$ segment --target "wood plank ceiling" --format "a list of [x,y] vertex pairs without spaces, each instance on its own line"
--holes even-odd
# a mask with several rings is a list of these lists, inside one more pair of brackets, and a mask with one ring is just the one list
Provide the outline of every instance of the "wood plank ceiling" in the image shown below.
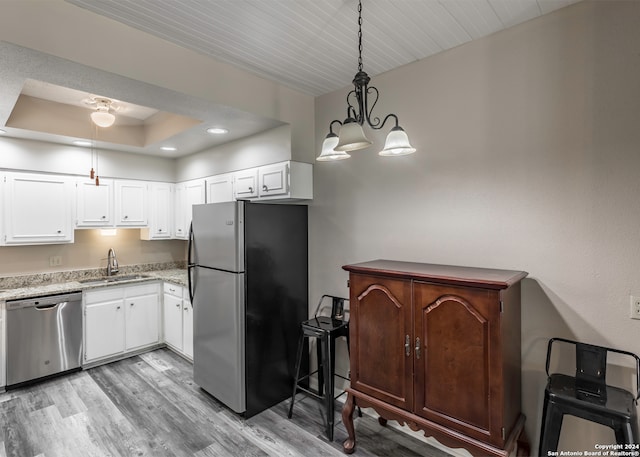
[[[226,62],[289,87],[317,96],[348,86],[357,70],[357,0],[65,0],[73,4],[221,61]],[[491,34],[566,6],[580,0],[363,0],[363,69],[372,76]]]

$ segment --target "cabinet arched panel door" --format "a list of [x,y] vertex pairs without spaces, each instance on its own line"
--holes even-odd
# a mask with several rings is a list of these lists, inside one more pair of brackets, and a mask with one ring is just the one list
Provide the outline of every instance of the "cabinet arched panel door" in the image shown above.
[[492,435],[500,436],[499,426],[501,419],[502,404],[495,404],[500,395],[491,388],[497,384],[490,379],[501,374],[498,353],[499,349],[499,321],[494,304],[499,300],[498,292],[464,287],[443,287],[425,283],[414,282],[416,338],[420,338],[421,354],[415,361],[416,390],[414,412],[418,415],[447,425],[468,435],[490,441]]
[[410,342],[412,333],[411,290],[411,282],[386,279],[372,276],[354,275],[350,284],[351,293],[350,306],[350,335],[351,385],[359,390],[383,401],[405,409],[411,409],[413,404],[413,382],[412,378],[413,362],[412,356],[413,352]]

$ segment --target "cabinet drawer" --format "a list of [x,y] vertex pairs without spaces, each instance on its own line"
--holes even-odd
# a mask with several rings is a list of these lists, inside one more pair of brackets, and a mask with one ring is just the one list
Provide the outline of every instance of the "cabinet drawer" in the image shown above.
[[112,286],[89,291],[86,291],[84,297],[84,301],[86,305],[111,301],[121,299],[124,297],[124,288],[120,287],[115,287]]
[[183,296],[183,287],[181,286],[170,283],[165,282],[164,285],[164,293],[167,294],[172,295],[178,298],[182,298]]
[[125,296],[126,298],[146,295],[157,294],[159,293],[159,285],[156,281],[151,283],[147,283],[138,285],[129,286],[125,288]]

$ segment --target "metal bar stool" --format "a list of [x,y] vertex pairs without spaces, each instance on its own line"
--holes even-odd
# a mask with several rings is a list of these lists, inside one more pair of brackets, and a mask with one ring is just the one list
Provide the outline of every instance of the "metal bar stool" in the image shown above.
[[[334,419],[334,401],[339,395],[334,398],[334,375],[346,380],[349,379],[335,373],[335,340],[340,337],[347,337],[347,350],[349,346],[349,323],[344,318],[344,303],[349,299],[323,294],[314,313],[314,317],[301,323],[301,330],[298,347],[293,391],[288,414],[289,419],[292,415],[296,393],[302,391],[323,402],[327,416],[326,433],[329,440],[333,441]],[[300,378],[300,370],[305,342],[305,338],[317,338],[317,343],[316,347],[317,351],[318,369]],[[318,316],[325,299],[331,299],[331,316]],[[318,377],[318,391],[314,391],[307,387],[309,377],[317,373]]]
[[[542,419],[539,455],[546,456],[551,451],[557,451],[563,416],[568,414],[613,428],[618,444],[638,444],[640,439],[636,409],[636,404],[640,394],[640,360],[636,354],[625,351],[587,344],[561,338],[549,339],[546,362],[547,384],[545,391]],[[636,394],[606,384],[607,354],[611,352],[635,358]],[[552,346],[557,341],[575,345],[576,359],[576,371],[575,376],[556,373],[549,375],[549,369]]]

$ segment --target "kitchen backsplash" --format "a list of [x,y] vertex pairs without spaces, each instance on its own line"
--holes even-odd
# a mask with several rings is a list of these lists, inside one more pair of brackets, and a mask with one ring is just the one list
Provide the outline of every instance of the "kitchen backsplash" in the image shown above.
[[[60,283],[95,278],[99,278],[105,276],[106,272],[105,268],[88,269],[41,273],[17,276],[10,276],[0,277],[0,289],[9,289],[27,287],[53,283]],[[120,266],[119,271],[120,275],[162,270],[177,269],[186,269],[186,261],[178,261],[174,262],[154,263],[134,265]]]

